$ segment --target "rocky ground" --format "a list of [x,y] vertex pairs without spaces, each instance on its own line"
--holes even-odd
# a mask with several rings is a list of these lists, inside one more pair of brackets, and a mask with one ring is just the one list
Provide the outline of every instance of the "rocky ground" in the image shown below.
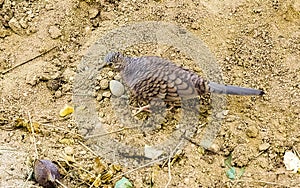
[[[297,187],[300,183],[299,173],[293,173],[285,168],[283,158],[286,151],[300,151],[300,33],[300,2],[296,0],[278,1],[237,0],[211,1],[206,0],[172,1],[117,1],[103,0],[77,1],[73,0],[59,1],[22,1],[0,0],[0,121],[0,187],[35,187],[39,186],[30,177],[34,159],[50,159],[57,164],[62,175],[61,182],[68,187],[88,187],[93,186],[111,187],[125,174],[135,187],[211,187]],[[162,21],[174,24],[186,29],[205,43],[215,57],[222,70],[225,83],[263,89],[267,93],[262,97],[248,97],[228,96],[224,122],[215,141],[218,149],[216,153],[203,150],[194,143],[188,143],[169,168],[161,162],[131,172],[132,167],[110,162],[90,149],[89,144],[78,132],[78,124],[72,114],[63,118],[59,116],[59,111],[67,104],[73,105],[73,88],[77,67],[91,46],[101,37],[111,30],[127,24],[137,23],[142,21]],[[150,45],[145,45],[140,48],[129,52],[135,55],[157,55],[171,58],[176,63],[190,66],[183,53],[170,50],[166,47],[154,47]],[[108,89],[104,86],[101,96],[95,94],[95,101],[105,106],[111,96]],[[114,116],[113,111],[100,110],[99,116],[107,122],[113,122],[109,118]],[[231,180],[225,173],[234,168],[238,171]],[[110,76],[105,77],[108,81],[118,74],[107,68],[107,72],[112,71]],[[223,161],[228,159],[232,157],[229,165]]]

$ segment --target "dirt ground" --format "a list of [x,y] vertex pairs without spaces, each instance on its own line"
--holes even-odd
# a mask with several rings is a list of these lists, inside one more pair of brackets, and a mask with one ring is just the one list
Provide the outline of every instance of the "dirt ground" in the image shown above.
[[[22,1],[0,0],[0,120],[0,187],[39,187],[30,177],[35,158],[52,160],[57,164],[62,175],[61,182],[68,187],[92,187],[90,186],[111,187],[124,175],[137,187],[300,187],[300,174],[287,171],[282,160],[286,151],[300,151],[300,2],[296,0],[281,1],[277,0],[227,0],[149,1],[145,0],[125,1],[98,0],[82,1],[69,0],[63,1]],[[73,105],[72,92],[77,66],[89,48],[99,38],[111,30],[130,23],[136,23],[143,21],[162,21],[174,24],[186,29],[205,43],[215,57],[222,70],[224,82],[229,84],[262,89],[267,93],[261,97],[227,96],[226,116],[215,142],[218,149],[215,153],[201,149],[196,143],[188,143],[170,168],[162,162],[132,171],[133,167],[112,163],[104,158],[98,158],[87,142],[79,135],[78,125],[72,114],[63,118],[59,116],[59,111],[67,104]],[[223,162],[232,155],[231,165],[238,171],[245,172],[239,177],[238,172],[233,181],[225,173],[231,168]],[[153,52],[150,46],[143,46],[140,54],[136,50],[135,55],[153,55],[146,52]],[[101,110],[100,116],[108,123],[111,111]],[[110,96],[102,96],[94,98],[101,104],[107,102]],[[180,55],[171,56],[176,63],[180,63]],[[156,55],[164,56],[163,52],[155,51]],[[30,124],[35,126],[33,135]],[[95,181],[98,174],[101,180]]]

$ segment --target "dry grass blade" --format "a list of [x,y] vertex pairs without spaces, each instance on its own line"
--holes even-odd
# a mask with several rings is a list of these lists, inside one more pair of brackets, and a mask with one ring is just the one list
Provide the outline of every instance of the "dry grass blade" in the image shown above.
[[26,61],[20,63],[16,65],[15,66],[1,72],[0,73],[4,75],[5,74],[9,72],[18,67],[30,62],[38,58],[39,57],[40,57],[48,53],[57,47],[58,46],[55,46],[51,48],[47,50],[46,50],[42,53],[41,53],[34,57]]

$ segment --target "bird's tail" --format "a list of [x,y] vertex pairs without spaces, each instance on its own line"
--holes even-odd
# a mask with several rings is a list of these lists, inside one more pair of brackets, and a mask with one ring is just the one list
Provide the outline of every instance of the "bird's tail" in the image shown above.
[[235,86],[229,85],[224,85],[212,82],[209,82],[208,84],[211,93],[223,94],[236,95],[262,95],[265,93],[261,90],[260,90],[249,88]]

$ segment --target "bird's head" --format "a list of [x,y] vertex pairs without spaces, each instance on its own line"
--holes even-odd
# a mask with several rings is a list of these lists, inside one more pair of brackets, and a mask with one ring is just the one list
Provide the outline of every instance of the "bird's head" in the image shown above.
[[123,70],[125,65],[125,60],[123,54],[119,52],[109,52],[105,57],[104,59],[105,63],[110,64],[108,63],[112,63],[115,69],[119,70]]

